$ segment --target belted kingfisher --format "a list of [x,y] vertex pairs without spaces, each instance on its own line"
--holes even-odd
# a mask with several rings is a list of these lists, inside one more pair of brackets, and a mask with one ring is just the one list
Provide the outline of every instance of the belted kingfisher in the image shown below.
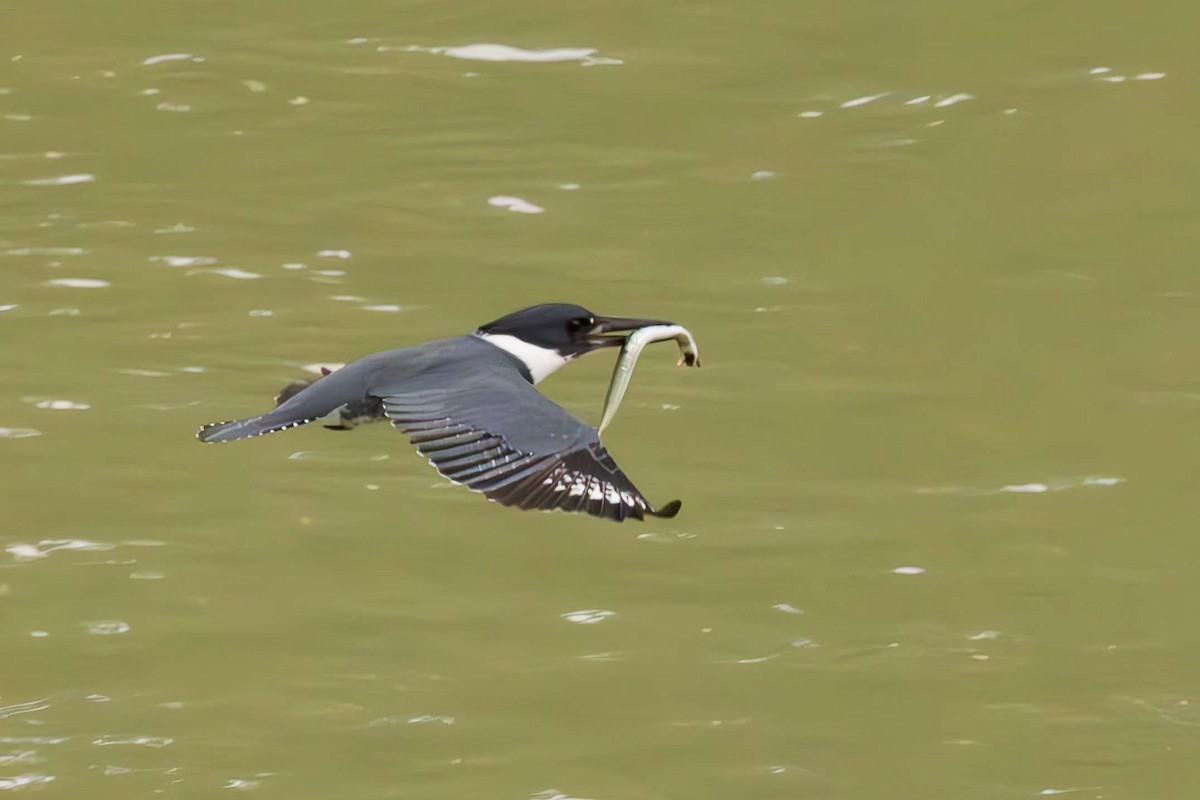
[[499,503],[520,508],[580,512],[617,521],[649,515],[669,519],[677,514],[682,503],[675,499],[656,510],[619,468],[600,441],[597,429],[577,419],[532,387],[575,358],[597,349],[622,345],[628,332],[652,325],[671,324],[652,320],[599,316],[578,305],[553,303],[525,308],[479,327],[474,333],[366,356],[297,389],[294,383],[285,389],[276,408],[258,417],[204,425],[196,435],[201,442],[216,443],[257,436],[303,425],[340,409],[344,421],[348,412],[366,417],[381,410],[441,475]]

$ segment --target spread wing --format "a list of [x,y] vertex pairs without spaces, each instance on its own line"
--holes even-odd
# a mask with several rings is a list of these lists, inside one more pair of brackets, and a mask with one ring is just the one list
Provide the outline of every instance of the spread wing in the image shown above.
[[484,372],[447,389],[380,391],[386,415],[443,476],[504,505],[530,509],[582,512],[617,521],[646,516],[673,517],[682,505],[676,500],[656,510],[618,467],[600,441],[596,429],[577,420],[515,373],[503,374]]

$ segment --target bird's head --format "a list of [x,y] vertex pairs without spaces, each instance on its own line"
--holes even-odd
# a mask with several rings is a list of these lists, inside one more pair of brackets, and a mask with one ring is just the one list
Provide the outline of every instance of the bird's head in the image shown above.
[[598,315],[578,305],[559,303],[547,303],[522,309],[479,327],[476,334],[520,359],[527,367],[535,383],[576,357],[597,349],[622,345],[630,332],[649,326],[671,324],[663,321]]

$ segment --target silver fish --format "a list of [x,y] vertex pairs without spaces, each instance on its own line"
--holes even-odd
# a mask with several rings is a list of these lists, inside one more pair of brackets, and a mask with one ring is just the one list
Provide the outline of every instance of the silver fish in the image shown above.
[[602,433],[614,417],[631,380],[635,364],[645,346],[651,343],[673,339],[679,343],[681,355],[677,366],[700,366],[698,350],[694,337],[686,328],[678,325],[656,325],[638,329],[627,337],[616,363],[605,400],[602,418],[598,431]]

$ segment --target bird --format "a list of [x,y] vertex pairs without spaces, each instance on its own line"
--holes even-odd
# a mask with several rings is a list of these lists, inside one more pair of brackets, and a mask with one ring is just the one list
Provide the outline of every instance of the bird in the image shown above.
[[656,509],[619,468],[601,441],[596,428],[576,418],[533,387],[574,359],[593,351],[622,345],[630,332],[649,326],[673,324],[655,320],[597,315],[576,304],[544,303],[509,313],[466,334],[368,355],[308,382],[291,383],[278,395],[276,408],[260,416],[203,425],[195,435],[203,443],[219,443],[264,435],[304,425],[340,409],[341,429],[382,416],[403,434],[442,476],[500,504],[526,510],[563,510],[615,521],[650,517],[672,518],[680,511],[681,501],[673,500]]

